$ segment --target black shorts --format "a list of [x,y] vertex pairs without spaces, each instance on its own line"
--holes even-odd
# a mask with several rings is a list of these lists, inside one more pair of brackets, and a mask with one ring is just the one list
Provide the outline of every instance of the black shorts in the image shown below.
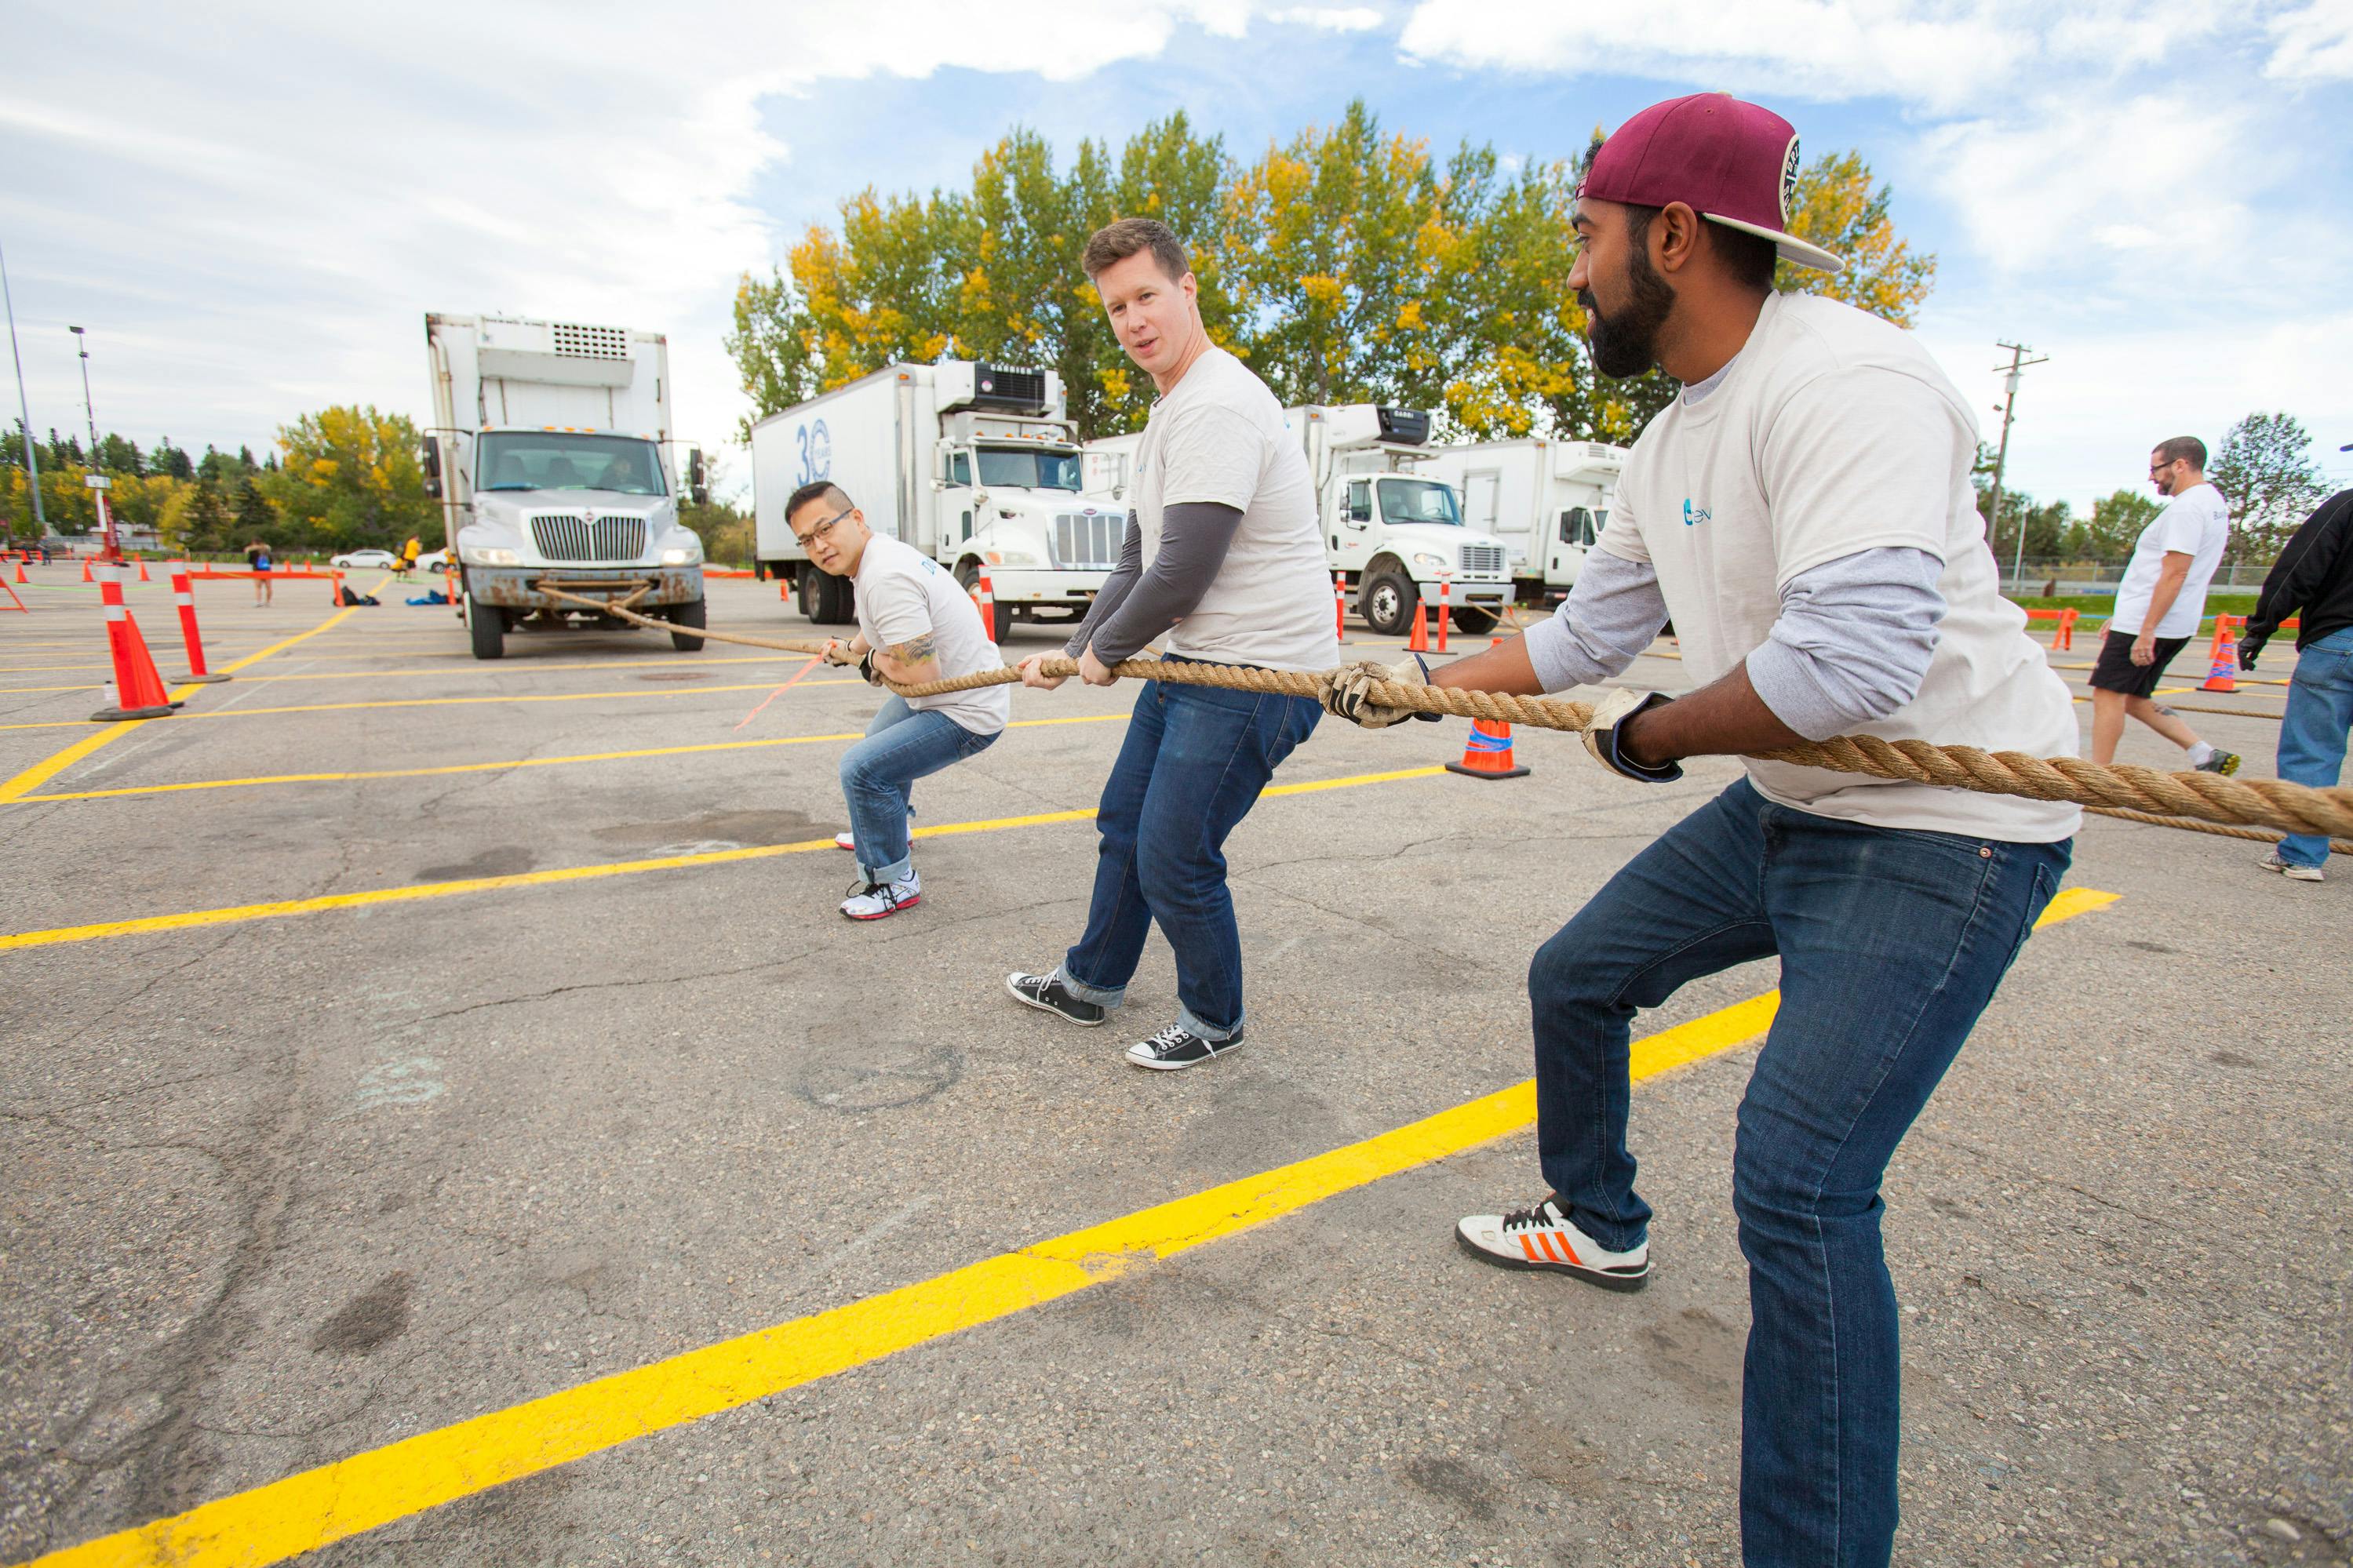
[[2156,637],[2153,661],[2146,666],[2134,665],[2129,655],[2137,637],[2110,630],[2106,632],[2089,682],[2096,689],[2116,692],[2130,697],[2150,697],[2171,662],[2187,645],[2189,637]]

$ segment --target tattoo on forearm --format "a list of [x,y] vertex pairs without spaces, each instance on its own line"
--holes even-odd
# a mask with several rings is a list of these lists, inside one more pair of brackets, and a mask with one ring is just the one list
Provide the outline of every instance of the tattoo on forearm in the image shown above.
[[886,650],[893,660],[903,665],[916,665],[931,660],[936,656],[936,633],[927,632],[906,642],[893,646]]

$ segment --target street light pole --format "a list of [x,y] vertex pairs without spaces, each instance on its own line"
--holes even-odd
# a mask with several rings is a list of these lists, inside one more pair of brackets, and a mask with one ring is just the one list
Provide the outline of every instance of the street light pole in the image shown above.
[[20,433],[22,437],[37,537],[46,537],[47,530],[40,494],[37,463],[30,434],[29,413],[13,313],[13,296],[7,286],[4,252],[0,252],[0,300],[5,300],[20,402]]
[[77,339],[85,389],[85,404],[90,438],[90,462],[92,471],[86,476],[85,482],[92,491],[103,540],[101,558],[110,562],[119,562],[121,558],[115,524],[108,500],[111,479],[100,467],[99,442],[90,395],[88,365],[90,358],[84,328],[75,324],[68,329]]
[[[2047,362],[2048,355],[2027,361],[2023,355],[2031,351],[2025,345],[1998,340],[1997,347],[2010,349],[2012,356],[2010,365],[1993,367],[1998,372],[2007,370],[2002,425],[1993,483],[1993,496],[1989,526],[1989,544],[1996,542],[2003,496],[2003,484],[2007,449],[2023,367]],[[2022,571],[2024,528],[2022,521],[2014,558],[2011,591],[2016,592]]]

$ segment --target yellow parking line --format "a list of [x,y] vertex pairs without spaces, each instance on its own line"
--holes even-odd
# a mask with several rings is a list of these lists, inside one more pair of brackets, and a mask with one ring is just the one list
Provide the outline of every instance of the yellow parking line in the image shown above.
[[[839,732],[551,757],[400,769],[303,773],[199,781],[18,796],[19,805],[272,785],[433,776],[767,748],[861,739],[862,731]],[[1039,727],[1127,720],[1128,712],[1011,721],[1010,728]]]
[[[0,935],[0,952],[319,913],[327,911],[672,869],[743,862],[835,847],[828,838],[479,878],[422,883],[295,900],[279,900]],[[917,828],[911,837],[920,839],[1094,819],[1095,808],[1089,808]],[[1281,795],[1436,775],[1445,770],[1431,767],[1271,787],[1264,794]]]
[[[0,805],[12,802],[35,790],[50,778],[108,744],[153,720],[116,721],[0,784]],[[320,625],[270,645],[216,672],[231,675],[278,653],[327,631],[353,614],[357,605],[338,610]],[[176,701],[206,689],[202,684],[189,683],[168,694]],[[60,723],[0,725],[0,729],[61,727]]]
[[[625,1371],[378,1447],[36,1560],[25,1568],[252,1568],[283,1561],[496,1487],[989,1323],[1308,1208],[1323,1200],[1522,1131],[1535,1121],[1535,1084],[1527,1080],[1374,1137],[951,1270],[923,1281]],[[1776,991],[1635,1041],[1629,1073],[1638,1082],[1749,1043],[1769,1028],[1779,1000]],[[2115,902],[2116,894],[2068,889],[2051,902],[2037,929]]]
[[[537,663],[522,659],[487,668],[468,657],[448,668],[310,672],[250,678],[250,683],[336,680],[361,680],[406,677],[465,676],[592,669],[607,670],[687,665],[727,665],[783,663],[797,656],[778,654],[756,658],[702,658],[699,656],[626,660],[613,658],[593,661]],[[0,695],[41,693],[99,689],[98,684],[0,688]],[[107,666],[59,667],[106,669]]]
[[[505,703],[573,701],[614,699],[673,699],[705,694],[773,690],[774,682],[721,685],[683,685],[672,689],[604,691],[572,693],[524,693],[423,699],[380,699],[332,703],[243,708],[185,712],[176,717],[186,719],[222,720],[259,716],[346,710]],[[72,726],[70,721],[31,721],[0,724],[0,731]],[[854,678],[802,682],[802,688],[865,684]],[[0,787],[0,803],[15,798]]]

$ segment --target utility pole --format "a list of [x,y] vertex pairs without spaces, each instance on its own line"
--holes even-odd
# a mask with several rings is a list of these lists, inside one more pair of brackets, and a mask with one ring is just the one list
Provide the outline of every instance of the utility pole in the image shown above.
[[85,483],[91,489],[103,539],[101,558],[111,562],[119,562],[121,558],[114,521],[111,515],[108,494],[111,480],[100,467],[99,441],[90,395],[88,364],[90,358],[84,327],[74,325],[68,328],[77,340],[85,389],[85,404],[90,438],[90,462],[92,471],[86,475]]
[[0,253],[0,299],[5,300],[20,401],[20,431],[23,441],[37,538],[46,537],[47,530],[40,495],[37,463],[30,434],[28,402],[26,398],[13,310],[13,296],[7,286],[4,253]]
[[[1989,526],[1989,543],[1997,539],[2003,496],[2003,483],[2007,449],[2023,367],[2048,362],[2049,355],[2028,359],[2023,356],[2031,352],[2030,346],[2000,340],[1996,346],[2011,351],[2010,365],[1992,367],[1996,372],[2007,371],[2004,404],[2000,407],[2003,416],[1993,483],[1993,498]],[[2014,555],[2012,587],[2015,592],[2022,568],[2024,529],[2021,523],[2021,535]]]

